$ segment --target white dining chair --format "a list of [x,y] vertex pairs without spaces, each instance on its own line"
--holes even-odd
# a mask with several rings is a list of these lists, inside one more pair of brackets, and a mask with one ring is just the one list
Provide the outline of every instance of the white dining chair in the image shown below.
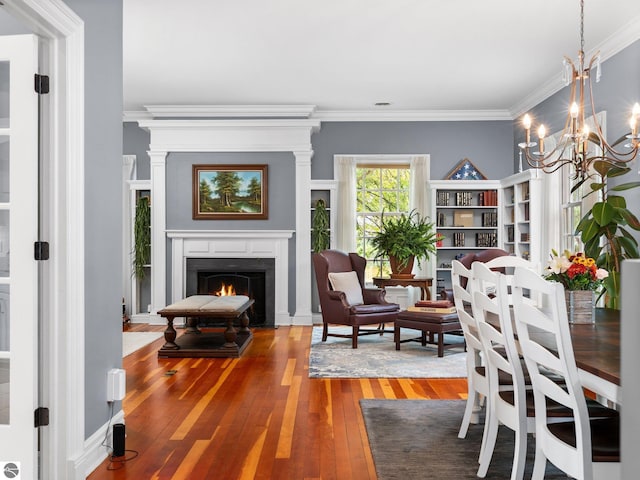
[[[571,477],[581,480],[603,479],[610,480],[620,478],[619,417],[616,411],[604,407],[596,414],[590,411],[591,400],[586,398],[578,376],[568,323],[563,287],[560,283],[550,282],[532,271],[516,267],[513,279],[513,303],[516,331],[523,355],[532,380],[535,405],[535,457],[532,480],[540,480],[544,478],[547,460]],[[550,402],[555,402],[572,411],[574,421],[562,423],[550,423],[545,406]],[[543,298],[545,309],[525,301],[525,290]],[[553,370],[565,380],[560,386],[540,373],[545,370]],[[555,352],[540,344],[536,339],[540,339],[540,333],[555,340]]]
[[465,409],[458,436],[465,439],[470,422],[478,423],[479,412],[489,392],[483,361],[482,345],[479,336],[477,323],[471,313],[471,295],[468,289],[473,280],[471,270],[467,269],[461,262],[455,259],[452,263],[452,284],[454,301],[459,321],[461,325],[466,345],[466,358],[468,393]]
[[[465,438],[471,423],[478,424],[484,406],[484,424],[488,423],[491,410],[488,405],[489,387],[482,344],[478,328],[478,322],[474,317],[471,309],[472,297],[470,291],[475,280],[471,271],[460,262],[455,259],[452,263],[452,282],[454,301],[465,340],[468,391],[465,409],[458,434],[458,438]],[[500,375],[498,379],[498,390],[513,390],[511,378]],[[482,458],[485,443],[487,430],[484,429],[478,461]]]
[[[473,315],[478,324],[481,343],[486,357],[486,367],[489,390],[487,404],[490,412],[485,423],[484,441],[481,451],[477,476],[482,478],[486,476],[494,452],[499,425],[504,425],[514,431],[515,437],[514,457],[511,476],[512,480],[523,479],[526,454],[527,432],[535,427],[533,421],[528,422],[527,411],[527,394],[524,374],[517,349],[515,345],[513,329],[510,317],[507,279],[504,274],[490,270],[486,264],[477,262],[472,265],[472,275],[475,280],[471,289]],[[512,387],[509,391],[499,390],[499,379],[501,374],[511,378]],[[491,297],[487,292],[487,286],[493,286]],[[490,316],[492,321],[498,322],[499,328],[489,323]]]

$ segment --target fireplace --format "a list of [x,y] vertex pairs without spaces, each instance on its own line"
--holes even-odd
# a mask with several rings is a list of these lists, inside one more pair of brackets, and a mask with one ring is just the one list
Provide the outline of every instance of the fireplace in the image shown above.
[[250,319],[250,326],[257,327],[275,327],[275,261],[271,258],[186,258],[186,296],[197,294],[210,295],[245,295],[254,300],[254,304],[247,312]]

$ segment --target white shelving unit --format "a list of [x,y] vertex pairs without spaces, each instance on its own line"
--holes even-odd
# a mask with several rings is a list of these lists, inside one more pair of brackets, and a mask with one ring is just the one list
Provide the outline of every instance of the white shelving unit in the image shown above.
[[542,227],[541,222],[542,205],[541,200],[541,185],[542,179],[536,177],[535,172],[528,170],[513,175],[502,180],[503,198],[503,245],[504,250],[538,264],[542,261],[540,248]]
[[492,180],[444,180],[430,182],[429,187],[431,194],[432,220],[436,225],[437,232],[445,237],[437,250],[437,257],[434,263],[432,276],[434,279],[436,294],[443,288],[451,288],[451,263],[455,258],[460,258],[470,252],[483,250],[489,248],[498,248],[502,246],[501,210],[502,200],[501,182]]
[[[542,179],[537,177],[535,171],[527,170],[500,180],[489,180],[467,181],[449,180],[433,181],[429,183],[432,205],[432,219],[436,225],[437,232],[443,234],[445,238],[438,250],[432,273],[437,294],[441,288],[450,288],[451,283],[450,266],[452,261],[472,251],[478,251],[490,248],[501,248],[517,256],[527,259],[542,267],[541,237],[542,227],[542,198],[541,185]],[[486,192],[495,192],[490,201],[486,202]]]

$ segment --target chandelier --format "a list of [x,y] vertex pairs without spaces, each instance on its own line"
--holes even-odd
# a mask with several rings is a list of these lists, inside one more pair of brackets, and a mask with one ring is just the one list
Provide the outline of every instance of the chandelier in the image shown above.
[[[580,0],[580,48],[576,65],[569,57],[565,56],[563,63],[564,67],[563,78],[566,86],[571,85],[569,104],[569,109],[564,128],[558,141],[551,150],[545,152],[544,141],[547,134],[544,124],[537,129],[538,143],[531,141],[532,120],[528,113],[523,118],[523,126],[525,130],[525,142],[518,144],[528,163],[532,168],[542,169],[545,173],[551,173],[568,164],[573,166],[574,179],[584,180],[590,176],[590,168],[594,161],[600,161],[610,166],[622,167],[637,156],[639,148],[638,120],[640,122],[640,105],[637,103],[633,106],[629,123],[631,132],[611,144],[607,142],[596,116],[592,88],[591,75],[595,68],[596,83],[600,80],[600,56],[598,51],[586,64],[584,52],[584,0]],[[591,130],[586,121],[585,97],[588,92],[588,104],[593,120]],[[622,150],[616,150],[617,146],[625,142]],[[532,150],[538,145],[537,151]]]

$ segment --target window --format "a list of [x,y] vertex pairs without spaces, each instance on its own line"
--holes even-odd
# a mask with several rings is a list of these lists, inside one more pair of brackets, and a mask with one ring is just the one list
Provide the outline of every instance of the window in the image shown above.
[[367,259],[367,268],[365,274],[365,278],[368,283],[373,277],[390,275],[390,269],[388,259],[376,258],[376,253],[370,244],[370,238],[378,229],[381,215],[390,216],[409,212],[410,173],[409,165],[359,164],[356,167],[356,252]]
[[583,215],[582,210],[582,203],[583,193],[587,187],[583,184],[576,191],[570,192],[576,182],[573,178],[571,167],[566,164],[562,169],[562,216],[561,239],[561,246],[562,250],[566,250],[575,251],[582,248],[582,242],[579,234],[576,234],[576,228]]

